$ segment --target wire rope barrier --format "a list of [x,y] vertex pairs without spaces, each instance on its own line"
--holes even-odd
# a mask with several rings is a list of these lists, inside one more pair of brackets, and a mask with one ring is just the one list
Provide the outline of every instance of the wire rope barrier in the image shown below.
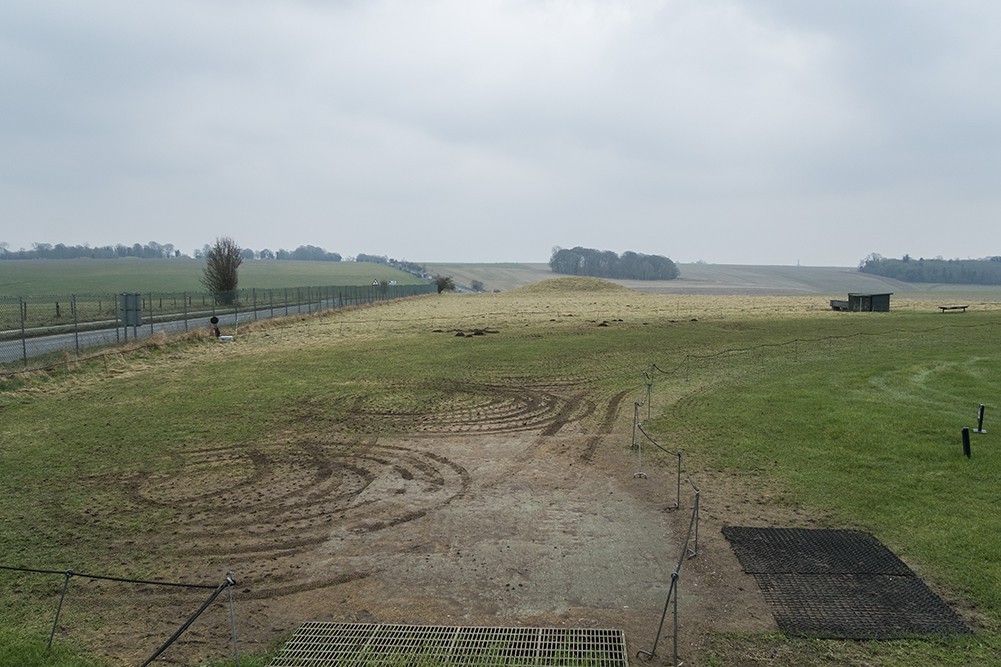
[[57,575],[64,577],[51,630],[48,637],[47,650],[51,649],[61,618],[64,604],[69,588],[70,580],[74,578],[153,586],[203,590],[212,590],[211,594],[195,612],[191,614],[179,628],[142,663],[142,667],[146,667],[174,644],[223,592],[228,593],[229,626],[233,657],[236,667],[239,667],[239,656],[236,627],[235,602],[232,589],[237,584],[230,571],[220,584],[206,584],[175,582],[101,575],[77,572],[72,569],[58,570],[10,566],[0,565],[0,570],[30,574]]

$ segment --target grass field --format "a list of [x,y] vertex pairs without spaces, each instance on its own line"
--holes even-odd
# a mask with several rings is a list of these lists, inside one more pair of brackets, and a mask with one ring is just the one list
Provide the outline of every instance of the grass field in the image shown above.
[[[844,299],[846,293],[893,293],[895,302],[898,298],[994,305],[1001,303],[1001,286],[954,285],[927,283],[908,283],[859,272],[853,268],[843,267],[757,266],[698,264],[682,264],[680,278],[669,281],[615,281],[634,290],[646,293],[663,294],[777,296],[814,295]],[[428,264],[428,269],[435,273],[454,276],[457,283],[468,286],[474,280],[481,281],[487,291],[505,291],[555,277],[546,264],[448,264]]]
[[[133,292],[201,292],[206,290],[200,282],[205,261],[186,258],[159,260],[123,258],[112,260],[14,260],[0,261],[0,297],[36,296]],[[243,262],[239,270],[239,288],[271,289],[287,287],[369,285],[375,280],[395,280],[402,284],[418,284],[421,279],[387,266],[369,263],[341,262],[256,260]]]
[[[394,580],[389,601],[368,597],[378,576],[318,581],[330,562],[336,571],[363,558],[346,545],[378,550],[395,530],[406,544],[382,557],[382,569],[416,551],[427,580],[485,540],[492,514],[479,514],[483,534],[450,531],[455,542],[421,549],[419,536],[435,535],[435,516],[453,528],[453,507],[488,493],[490,485],[529,474],[533,466],[584,466],[589,486],[604,483],[661,518],[650,488],[616,480],[631,467],[629,402],[644,399],[644,371],[652,372],[651,418],[644,426],[668,447],[686,450],[687,471],[704,489],[706,546],[685,572],[706,585],[685,594],[682,639],[686,665],[991,665],[1001,653],[1001,528],[997,492],[1001,458],[993,444],[1001,377],[997,309],[942,316],[919,299],[883,314],[833,313],[814,295],[764,297],[642,294],[600,281],[563,279],[496,294],[446,294],[250,328],[234,345],[193,339],[0,383],[0,564],[97,572],[120,576],[211,581],[235,562],[248,578],[244,614],[265,617],[268,628],[248,637],[245,646],[261,663],[274,636],[293,631],[290,610],[316,603],[302,581],[316,582],[328,614],[377,610],[383,618],[391,601],[411,623],[444,619],[432,603]],[[881,642],[801,640],[749,629],[716,607],[714,569],[732,560],[718,529],[736,523],[854,528],[870,532],[894,550],[977,629],[973,637]],[[191,607],[175,597],[130,599],[107,586],[72,593],[59,639],[66,649],[86,651],[91,659],[29,657],[47,632],[62,582],[0,573],[0,639],[27,665],[119,664],[137,657],[128,648],[138,628],[157,639],[177,626],[166,612]],[[387,501],[369,495],[327,513],[354,527],[343,536],[319,515],[269,515],[273,487],[296,485],[305,464],[292,451],[319,461],[345,459],[345,469],[380,465],[399,474],[396,493],[426,486],[399,520],[350,514]],[[582,603],[571,611],[576,622],[657,620],[658,604],[628,599],[629,612]],[[552,455],[486,484],[491,458],[515,446]],[[524,575],[535,588],[547,583],[530,568],[505,580],[503,568],[488,568],[455,588],[507,585]],[[552,484],[524,477],[517,497],[537,519]],[[985,403],[989,434],[977,437],[969,461],[961,453],[959,434]],[[289,541],[267,549],[232,532],[234,522],[250,533],[265,527]],[[609,429],[594,458],[564,458],[560,452],[596,437]],[[199,660],[226,655],[205,630],[192,650]],[[651,478],[668,474],[675,459],[648,453]],[[510,604],[489,616],[520,623],[516,594]],[[598,531],[586,541],[600,560],[606,534]],[[320,504],[328,501],[314,485],[297,492]],[[546,559],[531,550],[524,562],[542,566]],[[283,569],[267,569],[259,562],[274,557]],[[674,559],[672,545],[655,558]]]

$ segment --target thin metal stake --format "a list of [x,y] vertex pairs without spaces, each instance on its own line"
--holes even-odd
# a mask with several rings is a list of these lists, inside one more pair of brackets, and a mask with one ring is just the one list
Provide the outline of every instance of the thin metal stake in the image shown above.
[[27,306],[23,298],[19,296],[21,333],[22,353],[24,365],[26,368],[28,365],[28,358],[26,348],[26,324],[25,322],[26,318]]
[[58,604],[57,611],[48,643],[47,650],[51,650],[51,647],[58,624],[64,599],[67,592],[69,580],[73,575],[73,571],[69,569],[64,572],[65,577],[64,584],[59,602]]
[[[678,647],[679,625],[678,601],[679,595],[678,586],[675,582],[674,608],[673,613],[674,632],[673,641],[673,654],[675,667],[680,667],[681,663],[679,657]],[[676,581],[678,577],[677,571],[672,576]]]
[[637,470],[632,477],[639,479],[646,479],[647,475],[642,470],[642,441],[636,439],[636,433],[637,429],[642,430],[639,420],[639,408],[641,404],[638,402],[634,402],[634,417],[632,433],[633,435],[633,441],[632,445],[637,451]]
[[638,657],[642,655],[651,658],[656,655],[656,651],[666,618],[668,610],[670,607],[672,598],[675,594],[679,573],[675,570],[671,576],[671,582],[658,628],[652,647],[650,651],[641,650],[636,653]]
[[980,403],[978,413],[978,424],[976,429],[974,429],[974,432],[982,434],[988,432],[983,428],[985,405]]
[[695,490],[695,494],[693,516],[692,522],[694,523],[694,550],[689,550],[689,558],[695,558],[698,554],[699,529],[700,517],[700,499],[701,489],[689,480]]
[[637,441],[636,434],[637,426],[639,422],[639,415],[638,417],[639,408],[641,404],[638,402],[634,402],[634,414],[632,434],[632,439],[631,448],[635,449],[637,446]]
[[73,319],[74,329],[74,337],[76,356],[80,358],[79,325],[77,307],[77,299],[74,293],[71,297],[71,311]]
[[232,577],[232,573],[228,572],[226,576],[230,615],[231,629],[235,667],[239,667],[239,655],[238,651],[235,618],[235,613],[234,598],[232,588],[236,582]]
[[229,581],[227,580],[215,589],[208,599],[202,605],[156,652],[140,665],[146,667],[175,642],[208,607],[218,596],[224,589],[229,587]]
[[681,486],[682,458],[683,454],[681,450],[676,453],[677,459],[676,492],[677,490],[676,500],[674,509],[680,510]]
[[644,371],[644,375],[646,379],[647,391],[646,399],[647,413],[647,419],[650,420],[651,418],[651,412],[652,408],[651,403],[652,389],[653,379],[651,373]]

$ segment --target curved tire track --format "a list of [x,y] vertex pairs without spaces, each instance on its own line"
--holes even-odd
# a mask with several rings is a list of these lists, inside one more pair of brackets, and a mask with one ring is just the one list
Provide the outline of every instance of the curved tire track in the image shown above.
[[171,509],[178,515],[168,539],[181,562],[219,562],[240,575],[243,598],[266,598],[335,585],[370,574],[335,572],[304,582],[298,571],[302,552],[328,541],[334,532],[362,534],[385,529],[420,518],[466,494],[471,480],[467,471],[445,457],[412,448],[358,442],[329,444],[310,442],[291,445],[283,448],[207,449],[186,452],[179,471],[138,477],[128,482],[128,494],[135,504]]

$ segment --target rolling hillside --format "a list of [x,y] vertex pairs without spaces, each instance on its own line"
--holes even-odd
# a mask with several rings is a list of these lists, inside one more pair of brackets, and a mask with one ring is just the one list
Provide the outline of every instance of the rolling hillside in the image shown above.
[[[635,290],[647,293],[676,294],[786,295],[811,294],[837,296],[850,292],[906,294],[909,298],[951,299],[961,297],[994,300],[1001,299],[1001,289],[996,286],[980,286],[909,283],[858,272],[855,268],[836,267],[762,266],[700,264],[680,264],[681,277],[671,281],[644,281],[626,280],[614,281]],[[551,272],[545,263],[463,264],[431,263],[426,268],[432,273],[452,276],[458,285],[469,286],[474,279],[480,281],[487,291],[504,291],[528,284],[560,276]]]

